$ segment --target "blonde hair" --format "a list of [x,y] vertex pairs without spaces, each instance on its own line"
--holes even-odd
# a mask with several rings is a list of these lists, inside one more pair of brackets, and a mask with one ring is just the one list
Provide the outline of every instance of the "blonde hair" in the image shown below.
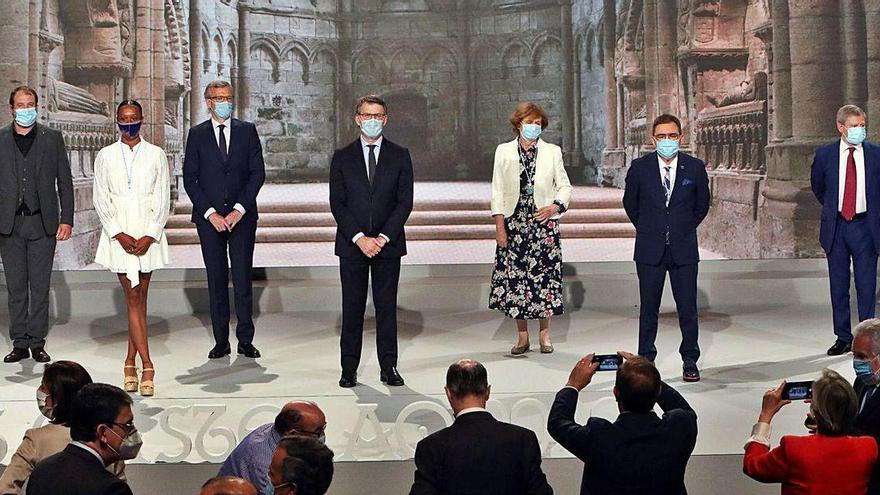
[[818,425],[819,432],[829,436],[839,436],[846,435],[852,427],[858,412],[858,398],[851,384],[834,370],[824,369],[821,377],[813,383],[813,394],[811,409]]

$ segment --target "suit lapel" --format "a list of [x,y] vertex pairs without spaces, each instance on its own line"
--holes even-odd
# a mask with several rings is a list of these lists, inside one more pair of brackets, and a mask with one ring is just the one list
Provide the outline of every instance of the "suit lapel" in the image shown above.
[[5,162],[10,164],[11,172],[16,179],[18,178],[17,169],[14,162],[15,158],[14,153],[18,152],[17,146],[14,141],[13,135],[14,129],[12,123],[10,126],[4,129],[0,136],[0,152],[6,152],[8,158]]
[[240,147],[244,150],[244,147],[241,142],[243,138],[241,130],[241,122],[237,119],[230,119],[230,140],[227,155],[227,164],[231,159],[232,153]]
[[219,143],[214,128],[213,122],[210,118],[206,124],[206,139],[208,139],[208,142],[212,144],[211,148],[217,162],[225,167],[225,163],[221,152],[219,147]]
[[671,206],[677,198],[681,189],[681,184],[684,178],[686,167],[687,157],[681,153],[679,153],[676,165],[677,169],[673,188],[669,203]]
[[654,183],[653,189],[655,192],[655,196],[659,202],[659,207],[666,209],[666,196],[664,184],[664,177],[660,170],[659,160],[660,159],[656,152],[649,155],[649,164],[651,172],[648,174],[653,178],[652,182]]
[[351,158],[351,162],[356,169],[355,172],[355,176],[359,178],[359,182],[369,191],[370,187],[366,164],[361,139],[359,138],[351,144],[350,148]]
[[375,191],[377,184],[382,176],[384,176],[387,168],[387,156],[389,152],[388,141],[383,137],[377,160],[375,175],[371,185],[371,192]]
[[44,152],[47,147],[45,143],[41,142],[47,139],[46,130],[42,125],[38,124],[37,125],[33,132],[38,132],[35,138],[35,142],[32,146],[35,150],[37,154],[35,164],[34,177],[39,177],[39,173],[43,162]]

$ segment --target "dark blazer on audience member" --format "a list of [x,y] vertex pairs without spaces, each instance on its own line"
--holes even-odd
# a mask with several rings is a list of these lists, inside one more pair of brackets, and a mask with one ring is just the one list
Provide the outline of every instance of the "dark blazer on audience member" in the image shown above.
[[653,411],[646,413],[621,413],[614,423],[602,418],[592,417],[583,426],[576,423],[574,419],[579,394],[575,389],[567,387],[558,392],[549,416],[548,431],[553,438],[585,463],[581,495],[682,495],[687,493],[684,482],[685,468],[695,445],[697,430],[696,413],[679,393],[664,383],[657,403],[665,413],[660,418]]
[[[880,446],[880,391],[875,391],[862,406],[866,394],[877,388],[866,383],[862,378],[855,378],[854,387],[858,396],[858,402],[860,406],[855,425],[855,434],[873,436]],[[875,468],[869,485],[868,495],[880,495],[880,469]]]
[[488,412],[478,411],[465,414],[456,419],[453,425],[429,436],[418,443],[415,454],[416,474],[410,495],[551,495],[553,492],[541,468],[541,453],[536,434],[528,429],[498,421]]
[[26,494],[31,495],[132,495],[132,491],[125,481],[121,480],[108,471],[100,460],[92,453],[80,447],[70,444],[63,451],[48,458],[37,464],[29,479]]

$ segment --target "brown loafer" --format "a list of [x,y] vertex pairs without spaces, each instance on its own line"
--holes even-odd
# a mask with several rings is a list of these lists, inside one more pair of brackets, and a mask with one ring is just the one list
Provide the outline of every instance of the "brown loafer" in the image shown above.
[[528,343],[522,346],[515,346],[510,350],[511,355],[521,355],[525,353],[530,351],[530,344]]

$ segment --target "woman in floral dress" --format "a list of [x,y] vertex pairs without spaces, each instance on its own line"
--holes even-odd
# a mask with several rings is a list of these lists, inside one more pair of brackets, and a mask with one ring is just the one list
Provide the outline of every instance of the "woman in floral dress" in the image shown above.
[[494,270],[492,275],[489,308],[498,310],[515,319],[518,332],[518,341],[511,351],[515,356],[530,351],[528,320],[539,320],[539,340],[541,353],[554,352],[550,337],[550,318],[563,313],[562,257],[559,230],[559,218],[568,206],[572,189],[563,164],[561,148],[539,138],[548,124],[547,116],[541,107],[532,102],[521,102],[509,119],[517,139],[497,146],[495,156],[492,186],[492,214],[495,220],[497,245]]

